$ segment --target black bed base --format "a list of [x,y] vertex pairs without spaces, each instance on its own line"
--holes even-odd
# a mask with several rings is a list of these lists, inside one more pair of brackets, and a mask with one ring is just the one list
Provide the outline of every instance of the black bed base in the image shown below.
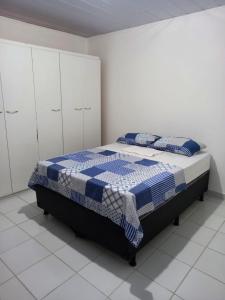
[[178,194],[162,206],[151,213],[140,218],[141,225],[144,233],[144,236],[138,248],[133,247],[125,237],[123,229],[107,218],[99,215],[92,211],[79,205],[67,198],[59,194],[39,185],[36,186],[37,204],[40,208],[44,209],[44,214],[50,214],[60,219],[72,228],[78,236],[93,240],[123,257],[129,261],[130,265],[135,266],[136,264],[136,253],[157,234],[174,221],[174,225],[179,225],[179,215],[197,199],[203,201],[203,194],[208,190],[209,171],[200,176],[189,184],[187,189]]

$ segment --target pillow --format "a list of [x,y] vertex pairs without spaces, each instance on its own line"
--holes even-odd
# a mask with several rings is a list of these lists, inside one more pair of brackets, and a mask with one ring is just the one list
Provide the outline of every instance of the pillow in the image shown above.
[[181,137],[162,137],[152,144],[148,145],[150,147],[159,150],[175,153],[185,155],[190,157],[191,156],[198,152],[202,149],[205,148],[205,145],[198,143],[195,141],[189,138]]
[[150,134],[151,133],[128,133],[122,136],[117,139],[117,142],[126,144],[133,145],[141,146],[145,147],[153,143],[158,139],[160,138],[159,136]]

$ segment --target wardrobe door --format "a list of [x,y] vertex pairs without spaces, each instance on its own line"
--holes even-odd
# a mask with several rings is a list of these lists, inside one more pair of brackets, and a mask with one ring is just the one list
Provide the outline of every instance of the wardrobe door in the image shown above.
[[101,144],[101,112],[100,77],[100,61],[97,59],[84,59],[84,76],[85,86],[83,98],[84,98],[84,120],[83,124],[84,124],[83,130],[84,148],[90,148],[102,145]]
[[60,80],[59,57],[59,53],[55,51],[45,50],[32,48],[32,52],[33,62],[35,94],[37,114],[39,155],[41,160],[60,155],[63,153],[62,126],[61,101]]
[[83,98],[82,98],[84,87],[86,83],[83,78],[83,59],[78,56],[62,53],[64,54],[60,54],[61,85],[62,99],[63,130],[64,146],[64,153],[74,152],[83,148],[83,129],[82,131],[83,123]]
[[4,109],[2,96],[1,79],[0,82],[0,197],[12,193],[11,184],[10,173],[9,162],[8,151],[6,133],[5,122],[4,113]]
[[14,192],[27,188],[27,184],[38,158],[37,134],[36,127],[36,120],[34,94],[33,77],[32,66],[31,47],[1,42],[0,45],[0,65],[2,84],[3,99],[4,103],[9,153],[13,193]]

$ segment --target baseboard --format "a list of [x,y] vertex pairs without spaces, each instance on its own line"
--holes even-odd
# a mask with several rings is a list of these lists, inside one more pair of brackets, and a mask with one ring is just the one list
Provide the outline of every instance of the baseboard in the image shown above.
[[210,196],[216,197],[220,199],[225,200],[225,194],[216,192],[217,191],[208,190],[207,194]]

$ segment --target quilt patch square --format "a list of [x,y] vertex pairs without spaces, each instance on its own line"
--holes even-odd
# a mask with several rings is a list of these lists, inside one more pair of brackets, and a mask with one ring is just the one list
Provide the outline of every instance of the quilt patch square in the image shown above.
[[82,171],[81,172],[81,173],[91,177],[94,177],[100,174],[105,172],[105,171],[100,169],[96,167],[93,167],[86,169]]
[[130,192],[134,194],[136,199],[136,207],[138,211],[142,206],[143,206],[152,201],[151,191],[151,187],[146,186],[144,183],[141,183],[139,184],[130,190]]
[[70,154],[66,156],[67,158],[72,160],[74,161],[81,162],[85,162],[90,160],[92,159],[88,157],[88,154],[92,154],[92,152],[90,151],[81,151],[83,152],[79,152],[72,154]]
[[68,159],[63,156],[58,156],[60,157],[56,157],[51,159],[46,160],[48,161],[56,164],[57,163],[65,160]]
[[109,170],[113,167],[116,168],[114,167],[118,168],[123,167],[123,166],[128,164],[129,163],[125,160],[118,159],[111,161],[101,164],[97,165],[99,166],[97,167],[107,171],[111,171]]
[[127,133],[125,136],[126,138],[131,139],[135,139],[138,133]]
[[110,156],[116,154],[116,152],[114,151],[106,150],[98,153],[105,156]]
[[39,174],[43,176],[47,176],[47,171],[48,167],[52,165],[53,163],[49,161],[42,161],[38,163],[37,168]]
[[74,177],[74,175],[71,176],[71,186],[72,190],[76,191],[81,194],[85,195],[86,186],[86,182],[92,178],[86,175],[81,173],[77,173]]
[[53,164],[47,168],[47,177],[52,180],[57,181],[58,181],[58,177],[59,173],[60,170],[64,169],[64,167],[57,164]]
[[102,198],[103,202],[108,208],[112,210],[116,210],[118,213],[122,214],[123,201],[123,197],[120,192],[119,190],[115,189],[116,188],[111,189],[110,186],[106,186],[104,189],[103,193],[103,197]]
[[62,160],[59,162],[57,164],[66,168],[70,168],[76,164],[77,163],[71,160],[67,159],[63,160],[65,159]]
[[158,162],[153,160],[143,159],[138,161],[137,161],[134,163],[139,164],[145,166],[151,166],[157,164],[158,164]]
[[94,177],[97,179],[108,183],[109,184],[114,184],[118,179],[118,175],[111,172],[105,171],[104,172]]
[[171,191],[175,194],[174,192],[176,187],[175,182],[173,175],[167,172],[162,173],[164,174],[160,174],[155,176],[151,179],[147,180],[145,183],[146,185],[150,185],[151,187],[152,200],[156,206],[159,203],[161,203],[168,199],[169,198],[165,196],[167,195],[171,195],[170,192]]
[[131,173],[135,171],[132,170],[124,167],[126,165],[130,163],[124,160],[117,159],[117,160],[112,161],[102,164],[98,165],[98,168],[103,169],[101,170],[109,171],[113,173],[115,173],[119,175],[126,175]]
[[98,179],[93,178],[89,180],[86,183],[85,195],[95,200],[95,201],[102,202],[103,189],[107,184],[106,182],[98,180]]

